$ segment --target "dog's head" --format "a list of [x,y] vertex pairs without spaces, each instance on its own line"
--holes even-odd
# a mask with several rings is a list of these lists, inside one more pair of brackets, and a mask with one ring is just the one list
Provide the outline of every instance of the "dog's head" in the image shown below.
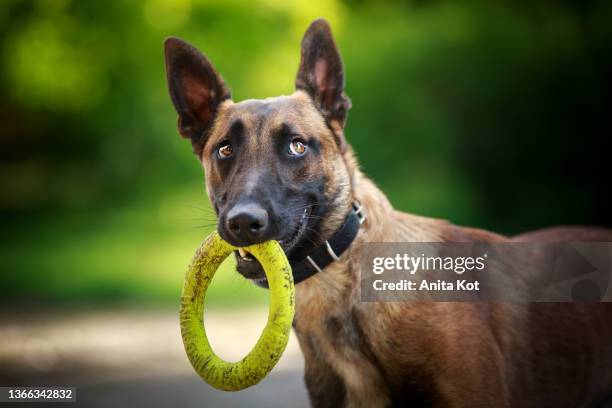
[[[229,89],[206,57],[182,40],[171,38],[165,42],[165,57],[170,96],[179,115],[178,130],[183,137],[190,139],[195,153],[204,167],[208,194],[218,216],[218,229],[221,236],[235,246],[242,247],[274,239],[280,242],[289,259],[300,257],[329,237],[342,222],[350,205],[351,195],[351,176],[346,160],[348,147],[344,138],[343,130],[350,102],[344,91],[343,65],[326,20],[316,20],[310,25],[302,40],[301,61],[296,81],[296,91],[291,95],[258,100],[232,101]],[[258,279],[264,277],[262,267],[248,254],[241,251],[236,254],[239,272],[248,278]]]

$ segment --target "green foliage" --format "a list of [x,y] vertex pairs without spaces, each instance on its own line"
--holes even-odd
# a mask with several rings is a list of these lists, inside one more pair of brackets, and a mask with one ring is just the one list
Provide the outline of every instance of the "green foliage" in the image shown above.
[[[176,134],[176,117],[167,94],[162,55],[162,40],[169,35],[182,36],[206,53],[227,81],[236,100],[291,93],[299,59],[299,41],[310,20],[321,15],[330,19],[344,58],[348,92],[353,102],[346,132],[366,172],[376,180],[399,209],[510,233],[557,223],[605,223],[601,216],[606,204],[595,194],[604,157],[599,137],[611,134],[606,103],[610,80],[610,2],[519,4],[485,2],[387,2],[279,0],[237,1],[154,0],[140,1],[6,0],[0,3],[0,175],[3,233],[0,254],[8,266],[0,297],[78,300],[95,299],[177,300],[183,270],[200,240],[215,225],[210,211],[192,213],[190,221],[178,221],[190,205],[207,207],[201,172],[188,144]],[[228,273],[215,303],[258,297],[239,277]],[[569,143],[579,137],[581,150]]]

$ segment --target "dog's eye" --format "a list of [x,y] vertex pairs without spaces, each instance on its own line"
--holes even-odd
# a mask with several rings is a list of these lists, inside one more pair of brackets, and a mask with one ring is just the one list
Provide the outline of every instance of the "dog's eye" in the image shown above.
[[224,142],[218,149],[217,152],[219,157],[222,158],[226,158],[230,157],[233,153],[233,149],[232,145],[228,142]]
[[289,154],[293,156],[300,156],[304,155],[307,149],[307,147],[301,139],[297,138],[292,140],[289,146]]

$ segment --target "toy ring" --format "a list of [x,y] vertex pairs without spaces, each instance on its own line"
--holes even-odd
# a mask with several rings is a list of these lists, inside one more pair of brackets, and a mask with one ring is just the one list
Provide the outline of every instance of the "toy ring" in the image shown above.
[[269,373],[279,360],[286,347],[294,315],[294,284],[290,265],[279,243],[274,240],[244,248],[254,256],[263,267],[268,281],[270,303],[267,323],[255,346],[241,361],[234,363],[224,361],[214,353],[209,343],[203,323],[206,292],[217,269],[227,256],[237,248],[224,241],[216,231],[208,236],[198,249],[187,271],[182,291],[180,317],[181,333],[187,355],[196,372],[210,385],[221,390],[232,391],[240,390],[258,383]]

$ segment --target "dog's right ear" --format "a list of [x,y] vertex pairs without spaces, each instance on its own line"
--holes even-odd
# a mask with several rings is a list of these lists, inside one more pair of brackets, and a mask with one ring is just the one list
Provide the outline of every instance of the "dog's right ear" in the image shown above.
[[167,79],[170,95],[178,115],[178,130],[182,136],[191,140],[195,151],[197,155],[205,142],[216,115],[219,105],[225,100],[230,99],[231,95],[223,80],[213,67],[206,57],[195,48],[181,39],[171,37],[165,40],[165,59]]

